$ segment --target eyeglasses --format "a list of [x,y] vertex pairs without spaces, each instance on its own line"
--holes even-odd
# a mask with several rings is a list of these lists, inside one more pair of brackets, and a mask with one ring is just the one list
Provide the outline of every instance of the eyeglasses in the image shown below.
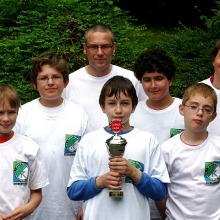
[[107,51],[111,49],[113,46],[114,45],[108,44],[98,45],[92,44],[90,45],[86,45],[87,48],[92,51],[98,51],[99,47],[102,51]]
[[207,115],[212,115],[214,112],[215,111],[211,108],[207,107],[200,109],[199,106],[195,105],[183,105],[187,107],[192,111],[190,112],[196,113],[200,110],[202,110],[203,113]]
[[48,77],[50,76],[41,76],[38,78],[36,79],[39,81],[44,84],[47,84],[49,80],[50,79],[51,79],[56,83],[60,82],[63,78],[63,76],[61,75],[51,75],[53,76]]

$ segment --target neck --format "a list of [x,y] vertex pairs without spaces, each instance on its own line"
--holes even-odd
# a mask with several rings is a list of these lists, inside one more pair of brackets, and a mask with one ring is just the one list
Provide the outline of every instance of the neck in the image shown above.
[[9,140],[14,136],[14,132],[12,131],[11,130],[10,134],[9,134],[5,136],[0,136],[0,143],[3,143]]
[[107,66],[100,68],[94,67],[90,64],[85,67],[87,73],[92,76],[97,77],[102,77],[107,75],[111,72],[112,68],[112,65],[111,64]]
[[214,78],[213,83],[212,83],[215,88],[220,90],[220,73],[214,73]]
[[40,97],[39,101],[44,107],[50,107],[48,108],[53,107],[55,107],[60,106],[63,102],[63,98],[59,97],[61,98],[53,100],[48,100],[41,98]]
[[208,133],[207,131],[196,133],[196,134],[189,131],[184,131],[181,135],[180,137],[183,143],[184,143],[190,146],[197,146],[204,142],[207,138],[208,137]]
[[147,106],[152,109],[157,110],[161,110],[165,109],[171,105],[174,101],[174,98],[169,95],[170,96],[166,96],[168,97],[161,99],[163,100],[154,100],[148,99],[146,102]]

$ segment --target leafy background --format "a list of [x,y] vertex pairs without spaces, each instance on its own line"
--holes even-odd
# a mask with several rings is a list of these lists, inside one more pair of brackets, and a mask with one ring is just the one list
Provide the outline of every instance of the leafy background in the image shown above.
[[82,1],[74,0],[44,0],[40,1],[36,0],[0,0],[0,83],[10,83],[16,88],[21,98],[22,103],[27,102],[38,96],[37,92],[33,90],[29,77],[33,58],[45,53],[50,52],[60,54],[67,60],[71,72],[85,65],[87,61],[83,53],[82,42],[83,44],[83,34],[88,27],[98,22],[102,22],[111,27],[115,35],[117,46],[117,51],[112,63],[132,70],[133,63],[141,52],[148,48],[156,47],[165,49],[168,53],[175,60],[177,67],[176,76],[171,91],[173,96],[181,97],[185,89],[190,85],[208,77],[212,74],[212,66],[210,58],[210,51],[217,41],[219,37],[218,31],[220,27],[220,1],[216,1],[215,8],[211,9],[214,14],[210,17],[203,15],[200,18],[204,25],[203,27],[187,27],[181,24],[175,27],[153,29],[144,24],[137,24],[137,19],[132,16],[126,11],[122,10],[118,5],[118,1],[114,0],[86,0]]

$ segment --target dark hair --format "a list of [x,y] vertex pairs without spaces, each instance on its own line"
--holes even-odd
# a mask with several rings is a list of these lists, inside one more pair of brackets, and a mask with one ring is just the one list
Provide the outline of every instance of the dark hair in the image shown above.
[[18,112],[18,108],[19,109],[21,104],[19,96],[17,92],[13,86],[8,84],[3,84],[1,85],[0,86],[0,105],[4,105],[6,101],[8,101],[11,107],[16,108]]
[[218,53],[218,52],[220,48],[220,40],[219,40],[211,51],[210,58],[211,56],[211,61],[213,62]]
[[170,56],[168,56],[165,50],[159,49],[150,49],[143,51],[134,64],[133,69],[135,75],[138,80],[141,81],[144,74],[146,73],[150,73],[155,72],[162,73],[166,76],[168,80],[173,80],[176,70],[176,66],[173,60]]
[[53,68],[54,68],[59,72],[62,74],[63,78],[65,83],[69,81],[69,71],[68,66],[64,58],[63,59],[61,55],[48,54],[44,54],[34,59],[33,62],[31,74],[31,80],[33,84],[37,87],[37,78],[40,71],[41,73],[43,65],[48,65]]
[[114,40],[114,35],[110,27],[109,27],[102,23],[98,23],[90,27],[85,31],[84,38],[85,43],[87,43],[88,35],[89,32],[110,32],[111,34],[112,42],[114,42],[115,38]]
[[138,102],[138,99],[135,88],[131,81],[129,79],[122,76],[115,76],[111,78],[103,85],[99,98],[99,102],[100,106],[104,106],[105,104],[105,98],[106,96],[110,97],[114,95],[114,96],[118,98],[120,95],[120,93],[123,93],[125,96],[130,97],[131,97],[132,101],[132,107],[135,108]]

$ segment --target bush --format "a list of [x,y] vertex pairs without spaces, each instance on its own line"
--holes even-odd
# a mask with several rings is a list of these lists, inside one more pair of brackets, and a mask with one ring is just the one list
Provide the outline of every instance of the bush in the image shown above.
[[86,29],[93,24],[98,22],[102,22],[111,27],[115,35],[117,44],[117,51],[112,63],[131,69],[136,59],[143,50],[147,48],[157,47],[165,49],[174,59],[178,67],[176,75],[171,91],[174,96],[181,97],[184,90],[191,84],[206,78],[213,73],[209,55],[210,50],[217,40],[219,27],[219,17],[217,8],[214,17],[209,19],[203,17],[207,25],[207,30],[196,28],[190,28],[180,27],[167,31],[151,31],[145,26],[136,24],[135,19],[113,4],[118,0],[86,0],[82,1],[78,0],[44,0],[40,1],[36,0],[0,0],[0,74],[1,74],[0,83],[10,83],[16,88],[21,98],[22,103],[27,102],[38,96],[30,84],[29,77],[33,58],[47,52],[59,53],[66,59],[71,72],[85,65],[87,61],[82,51],[83,36]]

